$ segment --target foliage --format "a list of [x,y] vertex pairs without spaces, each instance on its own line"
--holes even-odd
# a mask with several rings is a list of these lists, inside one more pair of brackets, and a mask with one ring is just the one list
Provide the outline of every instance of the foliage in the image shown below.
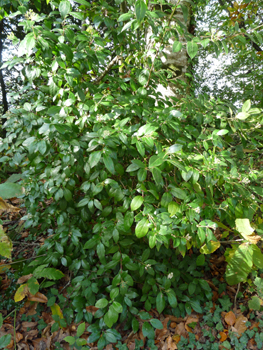
[[[201,303],[212,298],[211,288],[202,277],[201,269],[205,262],[204,256],[220,248],[220,238],[226,238],[235,245],[229,252],[228,283],[239,283],[241,279],[231,280],[240,266],[234,262],[245,264],[239,257],[238,252],[258,251],[260,263],[253,255],[253,263],[257,268],[261,267],[261,253],[255,244],[249,245],[251,236],[241,229],[239,219],[253,220],[259,233],[263,228],[261,216],[263,190],[255,185],[263,178],[257,162],[262,144],[262,112],[247,100],[239,111],[234,105],[202,95],[170,100],[158,93],[157,84],[166,84],[167,80],[159,58],[152,59],[148,52],[144,32],[150,26],[153,32],[152,39],[163,49],[171,35],[184,36],[189,57],[194,58],[200,45],[205,46],[205,39],[223,49],[224,44],[214,39],[193,38],[179,22],[171,29],[162,12],[155,9],[147,10],[144,0],[128,1],[130,7],[127,13],[120,14],[119,3],[77,1],[73,9],[70,1],[64,0],[59,3],[50,1],[53,11],[46,15],[30,11],[25,13],[22,24],[27,35],[19,44],[18,57],[4,66],[24,65],[21,72],[24,82],[23,90],[19,92],[20,104],[9,110],[5,126],[7,133],[0,147],[0,151],[5,152],[4,162],[15,168],[21,167],[25,192],[23,196],[26,209],[25,224],[35,235],[46,234],[46,240],[38,252],[39,257],[30,265],[26,272],[33,272],[33,289],[41,278],[56,280],[64,276],[56,268],[71,271],[71,285],[66,289],[73,303],[68,307],[66,298],[61,298],[60,303],[66,323],[85,321],[92,325],[90,342],[99,340],[98,348],[103,349],[106,344],[119,339],[113,328],[117,322],[126,322],[125,328],[137,329],[137,316],[148,320],[147,311],[156,307],[159,314],[168,308],[176,316],[202,311]],[[144,332],[151,341],[156,324],[145,322]],[[54,307],[55,331],[63,322],[59,309]],[[28,282],[17,292],[19,301],[28,294]],[[84,28],[73,23],[74,17],[82,21],[88,18],[89,24]],[[237,235],[247,242],[241,245],[234,239]],[[243,282],[253,266],[250,260],[250,270],[241,276]],[[95,305],[96,311],[94,315],[88,310]],[[41,287],[51,286],[46,280]],[[191,256],[185,254],[191,249]],[[222,236],[219,229],[225,230]]]

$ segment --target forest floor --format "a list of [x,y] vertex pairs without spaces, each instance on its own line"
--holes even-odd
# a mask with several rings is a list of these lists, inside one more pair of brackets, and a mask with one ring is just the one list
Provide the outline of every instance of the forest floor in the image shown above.
[[[251,297],[250,287],[245,285],[229,287],[224,281],[225,265],[224,259],[215,252],[209,259],[209,272],[205,272],[204,276],[213,291],[213,299],[203,306],[204,314],[199,314],[194,311],[182,318],[167,314],[159,314],[154,308],[148,312],[141,310],[142,317],[138,317],[139,329],[135,334],[131,329],[126,329],[124,324],[119,324],[116,328],[122,337],[118,344],[108,344],[104,350],[123,349],[135,350],[140,349],[158,349],[162,350],[187,349],[205,349],[210,350],[233,349],[237,350],[248,349],[255,350],[263,349],[263,312],[253,312],[248,309],[248,301]],[[0,349],[25,349],[29,350],[64,349],[72,349],[73,347],[63,340],[67,336],[76,337],[79,324],[71,324],[66,327],[62,327],[56,331],[51,331],[52,326],[55,322],[47,297],[44,289],[34,295],[29,295],[21,302],[14,302],[14,296],[17,288],[32,276],[22,276],[23,266],[34,259],[35,249],[45,241],[45,237],[32,238],[29,231],[24,229],[22,218],[25,212],[14,208],[19,208],[19,200],[15,198],[8,201],[9,208],[3,207],[0,202],[1,225],[13,242],[12,263],[4,259],[0,260],[0,312],[3,318],[3,323],[0,329]],[[143,323],[152,319],[159,320],[162,325],[155,330],[155,336],[150,346],[142,331]],[[67,275],[56,284],[57,291],[67,298],[66,289],[68,282]],[[96,341],[82,349],[98,349]],[[95,313],[97,308],[89,305],[87,312]],[[87,330],[80,337],[87,340],[90,334]],[[59,307],[56,314],[63,317]],[[85,329],[90,326],[86,322]],[[126,344],[126,348],[119,344]]]

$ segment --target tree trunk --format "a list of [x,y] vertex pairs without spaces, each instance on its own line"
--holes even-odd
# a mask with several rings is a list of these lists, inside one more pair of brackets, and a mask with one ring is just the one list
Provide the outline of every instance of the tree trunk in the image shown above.
[[[168,43],[162,52],[159,53],[159,56],[162,62],[162,68],[166,69],[169,72],[167,78],[167,86],[159,85],[158,89],[162,94],[164,98],[168,97],[169,99],[173,97],[178,98],[182,95],[182,84],[178,81],[180,80],[186,83],[186,79],[185,74],[187,69],[188,63],[188,57],[185,44],[179,52],[173,52],[172,49],[175,39],[176,38],[170,38]],[[170,20],[169,25],[171,28],[175,27],[178,22],[179,21],[189,29],[190,25],[191,11],[191,7],[189,3],[183,0],[179,2],[185,9],[185,13],[188,12],[187,20],[186,22],[181,8],[177,8],[175,12]],[[149,49],[153,46],[150,38],[152,33],[150,28],[146,34],[147,45]],[[167,0],[173,6],[178,5],[178,0]],[[179,40],[184,44],[186,43],[183,38],[179,36]],[[168,15],[166,20],[169,21],[170,15]]]

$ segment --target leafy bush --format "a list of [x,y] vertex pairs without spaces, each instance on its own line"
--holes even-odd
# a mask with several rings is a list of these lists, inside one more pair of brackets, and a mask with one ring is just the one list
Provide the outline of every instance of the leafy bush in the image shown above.
[[[257,143],[263,137],[257,126],[262,117],[260,110],[251,108],[248,100],[235,117],[232,112],[236,108],[203,96],[189,96],[179,100],[164,99],[157,89],[159,83],[165,84],[165,71],[148,69],[152,62],[145,54],[146,41],[137,28],[152,25],[156,41],[164,42],[169,39],[165,25],[157,32],[151,16],[161,23],[157,12],[136,12],[137,21],[132,12],[119,19],[118,8],[107,5],[90,4],[82,0],[81,11],[72,11],[69,1],[53,2],[54,11],[47,15],[27,13],[23,22],[24,28],[28,33],[19,46],[19,55],[10,65],[23,64],[24,89],[16,98],[20,98],[20,105],[10,110],[6,124],[7,136],[0,148],[9,158],[9,165],[23,167],[24,199],[28,214],[23,219],[26,227],[36,234],[46,234],[47,240],[37,253],[42,256],[33,261],[34,278],[51,278],[48,266],[67,268],[72,273],[71,285],[68,290],[72,300],[72,307],[65,310],[67,322],[85,320],[91,324],[93,316],[88,307],[95,305],[97,310],[93,318],[97,319],[91,341],[102,339],[99,348],[103,348],[109,339],[100,334],[118,321],[126,321],[126,328],[138,329],[138,322],[135,316],[149,317],[138,311],[143,307],[148,311],[155,306],[160,313],[167,307],[177,316],[191,313],[192,308],[197,312],[203,312],[199,302],[212,297],[211,289],[197,266],[205,265],[205,254],[211,253],[220,247],[218,228],[225,228],[224,237],[231,239],[236,236],[235,223],[236,218],[259,218],[262,190],[253,185],[263,174],[253,166],[253,158],[246,159],[246,146],[257,154]],[[94,24],[83,31],[74,22],[75,18],[83,20],[89,12]],[[185,256],[190,248],[200,249],[201,255]],[[152,324],[146,322],[149,335],[153,332]],[[104,33],[98,28],[102,24],[106,26]],[[118,61],[123,56],[121,72]],[[117,54],[111,62],[112,52]]]

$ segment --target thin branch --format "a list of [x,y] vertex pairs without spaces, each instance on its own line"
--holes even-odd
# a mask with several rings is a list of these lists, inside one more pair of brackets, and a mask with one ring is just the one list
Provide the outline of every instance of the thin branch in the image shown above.
[[115,64],[116,64],[121,57],[118,55],[112,59],[109,63],[105,70],[104,71],[99,77],[92,81],[94,84],[98,84],[107,74],[114,65]]

